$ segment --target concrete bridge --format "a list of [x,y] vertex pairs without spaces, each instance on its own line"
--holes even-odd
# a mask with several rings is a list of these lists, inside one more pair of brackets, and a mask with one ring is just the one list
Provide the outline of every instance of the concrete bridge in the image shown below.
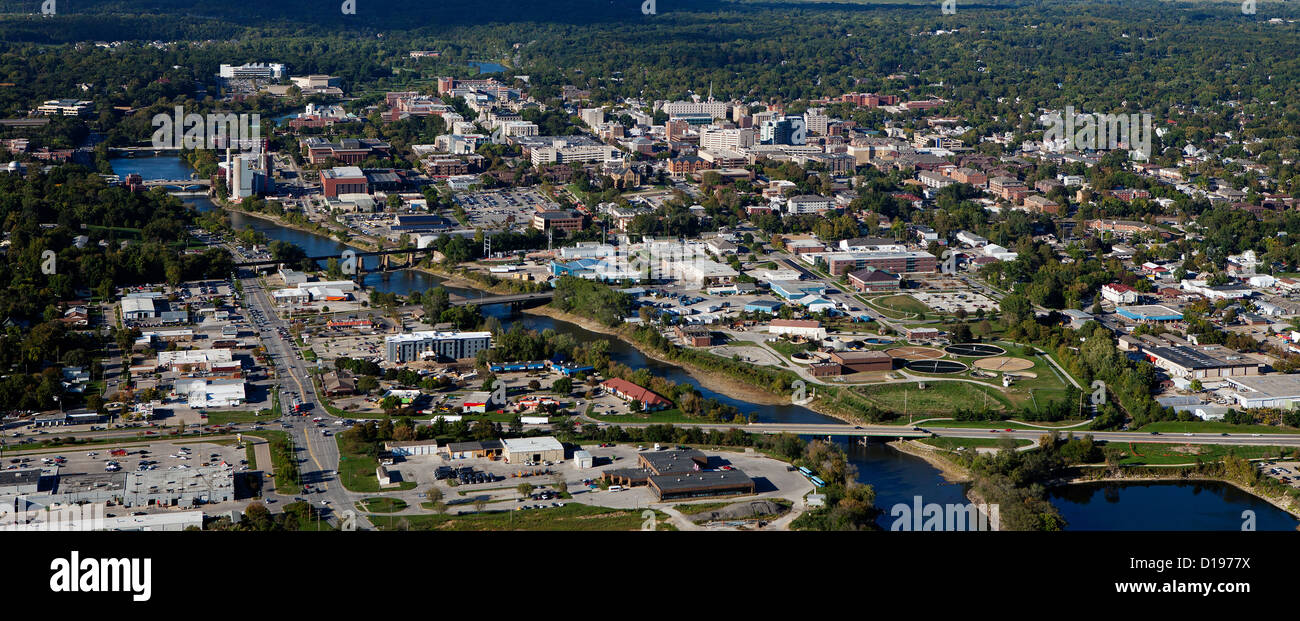
[[464,298],[453,295],[449,297],[451,305],[456,306],[477,305],[482,306],[494,304],[521,304],[534,301],[549,300],[554,297],[554,290],[543,291],[544,292],[516,294],[485,295],[477,298]]
[[183,190],[194,190],[211,187],[211,181],[207,179],[193,179],[171,180],[156,179],[154,180],[146,180],[141,184],[145,187],[174,187]]
[[[877,437],[886,438],[926,438],[936,435],[929,431],[906,425],[869,425],[859,426],[844,424],[811,423],[807,424],[783,423],[718,424],[689,422],[673,424],[683,428],[698,427],[703,430],[717,429],[723,431],[735,428],[751,433],[777,434],[786,433],[797,435],[824,436]],[[602,422],[601,425],[617,425],[623,427],[649,427],[651,423]],[[591,421],[583,420],[582,425],[592,425]]]
[[136,146],[134,147],[108,147],[108,151],[110,155],[120,155],[128,157],[133,157],[138,154],[142,154],[155,156],[160,155],[165,152],[180,151],[181,147],[166,146],[162,147],[148,146]]
[[[374,256],[385,257],[389,255],[402,254],[414,255],[431,253],[436,251],[430,247],[421,249],[410,248],[392,249],[377,251],[366,251],[353,249],[354,255],[359,258]],[[274,267],[283,262],[272,258],[268,260],[240,262],[233,264],[238,268]],[[332,254],[331,255],[311,256],[306,259],[316,262],[331,259],[342,259],[341,254]],[[381,267],[386,267],[386,260]]]

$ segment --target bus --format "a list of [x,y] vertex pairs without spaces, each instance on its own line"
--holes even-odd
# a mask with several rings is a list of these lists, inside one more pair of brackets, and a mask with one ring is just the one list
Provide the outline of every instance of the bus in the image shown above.
[[815,487],[820,488],[824,487],[826,483],[816,476],[812,476],[808,478],[814,485]]

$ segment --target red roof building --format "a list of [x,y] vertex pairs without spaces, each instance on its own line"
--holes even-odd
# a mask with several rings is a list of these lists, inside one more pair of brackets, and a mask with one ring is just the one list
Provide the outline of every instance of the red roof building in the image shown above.
[[606,391],[628,401],[635,400],[641,402],[646,410],[664,409],[672,405],[671,401],[647,389],[629,381],[619,378],[612,378],[600,384]]

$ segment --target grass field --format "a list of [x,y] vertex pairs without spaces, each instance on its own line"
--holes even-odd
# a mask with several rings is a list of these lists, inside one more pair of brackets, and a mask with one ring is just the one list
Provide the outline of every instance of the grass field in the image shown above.
[[366,498],[357,502],[358,508],[364,512],[371,513],[393,513],[401,511],[407,508],[408,504],[401,499],[386,497],[373,497]]
[[1110,442],[1105,446],[1120,449],[1124,453],[1120,461],[1120,465],[1162,465],[1195,463],[1198,458],[1205,462],[1217,461],[1228,455],[1249,459],[1274,458],[1278,457],[1280,451],[1290,455],[1295,449],[1291,447],[1251,446],[1166,443],[1136,443]]
[[880,307],[913,316],[918,319],[923,319],[932,311],[929,307],[910,295],[904,294],[898,294],[874,298],[871,299],[873,304]]
[[230,423],[268,422],[276,418],[269,413],[259,416],[256,412],[242,411],[234,412],[209,412],[207,422],[211,425],[222,425]]
[[[646,521],[642,516],[642,510],[624,510],[573,503],[568,503],[564,507],[519,511],[513,510],[455,515],[417,515],[400,517],[414,530],[485,531],[519,530],[534,531],[630,531],[641,530]],[[666,514],[655,511],[656,530],[675,530]],[[382,530],[391,529],[382,520],[375,523]]]
[[1295,434],[1300,433],[1300,429],[1284,427],[1261,425],[1237,425],[1221,422],[1207,421],[1184,422],[1180,421],[1160,421],[1142,426],[1138,431],[1149,432],[1176,433],[1191,433],[1268,434]]
[[292,451],[292,440],[286,432],[273,430],[263,430],[244,434],[264,438],[271,444],[270,449],[273,462],[270,466],[274,472],[276,492],[283,494],[297,494],[301,492],[297,467],[296,456]]
[[995,388],[967,382],[942,381],[938,382],[928,382],[925,390],[919,390],[917,383],[878,384],[857,387],[853,389],[881,407],[908,416],[950,415],[957,407],[979,407],[987,401],[989,408],[994,410],[1005,409],[1010,405],[1010,400]]
[[[379,464],[377,459],[366,455],[346,452],[338,436],[334,436],[339,446],[340,458],[338,473],[339,480],[347,490],[355,492],[376,493],[381,491],[376,476],[376,470]],[[417,483],[413,481],[404,481],[399,484],[387,491],[415,489]]]
[[723,508],[734,503],[730,502],[710,502],[712,503],[690,504],[684,504],[674,505],[674,509],[685,515],[693,515]]
[[773,349],[779,352],[788,359],[793,354],[797,352],[804,352],[815,349],[815,344],[810,342],[800,343],[794,343],[780,339],[766,344]]
[[[964,438],[938,437],[922,439],[920,442],[945,450],[955,450],[959,448],[973,449],[978,448],[997,448],[1001,446],[1001,438]],[[1033,444],[1030,440],[1018,439],[1014,441],[1017,447]]]
[[[997,393],[1005,397],[1009,403],[1017,407],[1028,405],[1041,405],[1065,398],[1069,384],[1051,365],[1042,355],[1029,358],[1033,363],[1033,367],[1025,371],[1036,374],[1035,379],[1022,376],[1003,392],[1000,378],[986,378],[970,377],[968,373],[952,374],[929,374],[908,370],[909,374],[921,377],[958,377],[974,381],[994,388]],[[964,363],[971,365],[974,359],[970,358],[958,358]]]

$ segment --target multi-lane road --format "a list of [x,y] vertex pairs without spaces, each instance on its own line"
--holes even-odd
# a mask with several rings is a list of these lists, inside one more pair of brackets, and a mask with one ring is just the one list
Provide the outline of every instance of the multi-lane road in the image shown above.
[[[311,377],[308,365],[292,342],[292,337],[283,336],[289,329],[289,323],[278,317],[268,293],[254,276],[241,274],[244,302],[251,315],[250,320],[260,335],[275,373],[275,389],[279,391],[281,407],[288,410],[296,397],[303,404],[304,416],[294,416],[291,411],[282,420],[297,449],[302,483],[312,487],[314,493],[304,493],[303,498],[310,501],[319,509],[324,509],[331,522],[337,525],[338,512],[353,511],[351,496],[337,479],[340,456],[333,432],[339,427],[333,424],[337,420],[326,411]],[[369,528],[363,517],[357,516],[357,528]],[[321,418],[323,427],[318,425],[312,418]],[[331,431],[329,436],[322,434],[326,430]]]

